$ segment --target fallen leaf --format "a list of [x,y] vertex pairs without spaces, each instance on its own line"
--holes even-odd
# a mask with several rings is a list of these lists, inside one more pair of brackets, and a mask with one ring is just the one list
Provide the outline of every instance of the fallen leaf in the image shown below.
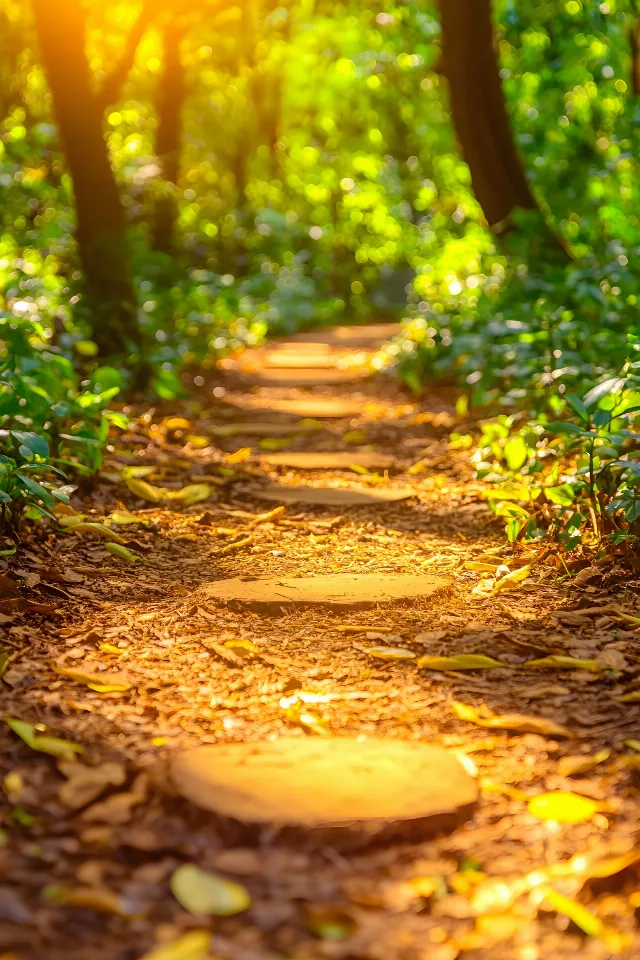
[[184,418],[178,417],[170,417],[164,419],[160,425],[169,431],[184,430],[191,430],[191,423]]
[[53,756],[71,759],[74,755],[84,751],[83,747],[72,742],[44,734],[37,733],[33,725],[23,721],[5,716],[4,721],[11,730],[15,733],[33,750]]
[[604,925],[601,920],[592,913],[584,906],[548,887],[543,887],[541,891],[544,895],[546,902],[557,912],[567,917],[587,935],[599,938],[604,931]]
[[282,437],[278,438],[272,437],[267,437],[259,440],[258,445],[261,450],[269,451],[273,452],[286,449],[292,444],[294,438]]
[[131,819],[133,807],[142,803],[146,800],[148,779],[145,774],[140,774],[133,783],[131,791],[119,793],[109,797],[105,800],[94,804],[83,811],[80,815],[81,820],[88,822],[106,823],[112,825],[119,825],[127,823]]
[[454,700],[451,705],[454,714],[460,719],[488,728],[510,730],[522,733],[536,733],[544,736],[561,737],[571,739],[575,739],[575,734],[567,728],[546,718],[517,714],[494,715],[486,718],[480,716],[476,708]]
[[250,545],[254,543],[254,539],[253,535],[248,535],[248,536],[240,540],[225,546],[216,551],[215,554],[217,556],[231,553]]
[[156,503],[160,503],[163,498],[163,489],[155,486],[141,479],[135,477],[127,476],[125,480],[127,486],[132,493],[138,497],[149,502]]
[[337,941],[348,939],[355,932],[356,926],[355,920],[345,911],[334,908],[321,906],[305,905],[304,912],[306,925],[310,932],[321,939]]
[[251,525],[255,525],[267,522],[272,522],[277,520],[284,516],[286,511],[286,507],[281,505],[269,511],[260,514],[254,517],[250,522]]
[[0,654],[0,680],[4,677],[9,661],[9,652],[5,651]]
[[170,883],[171,891],[180,904],[191,913],[197,916],[231,916],[245,911],[251,907],[251,898],[245,887],[220,875],[204,871],[192,864],[185,864],[176,869],[172,875]]
[[148,521],[133,514],[127,511],[116,511],[110,514],[109,519],[114,523],[119,525],[140,524],[140,523],[144,524],[148,523]]
[[416,476],[423,472],[429,464],[428,458],[423,458],[407,468],[406,473],[412,476]]
[[99,523],[79,522],[70,527],[71,532],[75,534],[88,534],[112,542],[116,544],[120,544],[124,542],[121,536],[107,527],[103,524]]
[[554,684],[541,684],[527,689],[526,694],[527,699],[543,699],[548,696],[566,695],[570,693],[570,688],[562,685]]
[[569,792],[559,791],[555,791],[534,796],[527,805],[528,812],[537,818],[542,820],[553,821],[564,824],[573,825],[586,822],[592,819],[596,812],[602,809],[602,805],[590,798]]
[[557,767],[557,771],[560,776],[569,777],[583,774],[589,772],[601,763],[607,760],[611,755],[610,749],[604,749],[593,755],[580,755],[563,757],[559,761]]
[[466,569],[474,572],[495,574],[504,564],[498,563],[491,563],[476,561],[467,561],[464,565],[464,569]]
[[504,667],[508,666],[507,665],[488,656],[476,654],[462,654],[447,657],[445,656],[425,656],[420,658],[417,662],[417,666],[425,669],[445,671],[458,671]]
[[511,572],[498,581],[493,589],[493,594],[508,590],[517,585],[529,577],[531,573],[531,568],[529,564]]
[[71,515],[57,517],[59,525],[64,528],[71,528],[76,525],[84,522],[86,518],[86,514],[75,514]]
[[131,911],[127,910],[121,898],[113,892],[105,888],[89,887],[80,887],[70,888],[56,885],[44,888],[42,896],[47,900],[54,903],[79,909],[85,909],[122,917],[131,916]]
[[192,930],[170,943],[162,945],[143,956],[140,960],[216,960],[210,953],[211,943],[211,932],[204,930]]
[[240,464],[250,458],[252,454],[252,447],[244,447],[224,457],[224,462],[230,464]]
[[630,691],[629,693],[614,697],[613,699],[621,703],[635,703],[640,702],[640,690]]
[[127,678],[121,674],[115,674],[104,672],[86,672],[80,669],[60,666],[54,666],[53,668],[59,675],[67,677],[79,683],[84,684],[96,692],[102,693],[113,692],[123,692],[131,689],[131,684]]
[[63,805],[72,810],[78,810],[97,799],[108,786],[120,786],[126,781],[126,767],[124,763],[114,762],[106,762],[96,767],[90,767],[76,761],[58,763],[59,770],[69,779],[61,785],[58,791],[58,796]]
[[408,660],[413,659],[417,656],[414,652],[405,648],[395,647],[386,647],[382,646],[374,647],[365,647],[359,644],[354,644],[355,647],[371,656],[384,660],[393,661]]
[[632,739],[628,739],[624,741],[625,746],[629,747],[629,748],[634,750],[640,752],[640,740]]
[[528,661],[523,665],[527,668],[558,669],[575,669],[598,673],[602,671],[602,665],[594,660],[585,660],[563,655],[552,655],[542,658]]
[[316,716],[305,708],[302,703],[298,702],[298,698],[295,696],[291,698],[283,698],[280,704],[287,703],[284,707],[284,714],[287,720],[318,736],[329,736],[329,731]]
[[143,558],[133,553],[124,546],[117,543],[107,543],[104,548],[113,555],[130,563],[145,562]]

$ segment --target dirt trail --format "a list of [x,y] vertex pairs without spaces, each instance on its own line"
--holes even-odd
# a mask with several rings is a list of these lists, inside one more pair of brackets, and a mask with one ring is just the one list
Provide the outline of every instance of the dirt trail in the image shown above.
[[[501,523],[493,520],[466,456],[447,447],[455,419],[453,399],[446,391],[416,401],[386,376],[365,377],[365,365],[381,334],[373,328],[357,328],[273,345],[229,363],[203,398],[166,410],[140,411],[110,452],[99,484],[74,496],[73,508],[116,531],[137,563],[108,552],[99,538],[42,530],[5,572],[2,631],[10,657],[1,694],[2,713],[84,747],[84,768],[31,749],[3,724],[0,733],[0,777],[4,778],[0,840],[0,958],[6,960],[136,960],[192,929],[212,929],[211,953],[164,954],[162,960],[455,960],[548,960],[580,954],[596,960],[640,955],[635,923],[640,877],[631,858],[595,870],[593,863],[631,851],[638,833],[635,751],[624,742],[639,736],[639,707],[615,698],[633,691],[640,673],[633,584],[614,574],[562,580],[562,562],[544,546],[505,546]],[[483,789],[469,820],[452,831],[345,850],[298,834],[295,840],[221,820],[181,798],[169,782],[170,757],[192,746],[331,735],[397,738],[443,745],[472,761]],[[212,921],[188,914],[170,893],[169,878],[187,861],[245,884],[254,902],[250,912]],[[260,602],[224,602],[220,581],[321,577],[345,573],[353,603]],[[415,599],[362,598],[354,575],[437,577],[438,589]],[[594,800],[588,811],[564,799],[555,820],[531,812],[529,798],[552,790]],[[491,656],[503,666],[452,672],[417,660],[463,654]],[[593,936],[585,937],[565,901],[549,899],[545,885],[591,910]],[[291,460],[286,454],[339,454],[340,469]],[[548,656],[574,657],[589,663],[544,668],[524,664]],[[381,647],[408,650],[403,660],[367,651]]]

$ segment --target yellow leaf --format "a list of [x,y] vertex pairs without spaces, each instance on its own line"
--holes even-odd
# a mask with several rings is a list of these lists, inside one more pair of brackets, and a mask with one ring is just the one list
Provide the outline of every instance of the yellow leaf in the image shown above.
[[582,774],[589,772],[601,763],[607,760],[611,755],[610,749],[604,749],[593,755],[580,755],[564,757],[559,760],[557,768],[558,774],[561,776],[569,777]]
[[530,564],[513,571],[497,582],[492,593],[496,593],[510,589],[526,579],[530,576],[531,570]]
[[601,809],[601,805],[592,799],[569,792],[555,791],[534,796],[527,805],[528,812],[539,819],[571,825],[587,822]]
[[126,480],[130,478],[141,478],[146,477],[158,472],[158,468],[151,465],[141,465],[137,466],[128,466],[123,469],[121,473],[122,478]]
[[224,462],[230,464],[239,464],[244,462],[252,456],[252,447],[244,447],[224,457]]
[[394,661],[415,659],[416,654],[408,649],[396,647],[391,647],[377,646],[379,647],[362,648],[365,652],[371,656],[384,660]]
[[350,430],[343,434],[343,441],[349,444],[363,444],[368,442],[368,436],[364,431],[359,429],[353,429],[355,430]]
[[254,537],[251,535],[248,536],[240,540],[225,546],[215,552],[216,555],[224,555],[243,548],[254,543]]
[[448,670],[457,671],[505,667],[507,665],[488,656],[476,654],[462,654],[447,657],[443,656],[426,656],[421,658],[417,661],[417,665],[421,668],[446,671]]
[[191,864],[186,864],[175,870],[170,881],[171,891],[180,904],[191,913],[198,916],[231,916],[247,910],[251,905],[251,898],[246,888],[217,874],[206,872]]
[[116,543],[122,543],[124,542],[121,536],[108,528],[104,524],[89,522],[74,523],[70,528],[71,532],[78,534],[85,533]]
[[567,728],[546,718],[517,714],[496,715],[486,718],[480,716],[475,707],[454,700],[451,705],[453,712],[458,718],[487,728],[508,730],[525,733],[534,733],[546,736],[561,737],[569,739],[575,738],[575,734]]
[[231,650],[239,656],[245,658],[249,658],[255,656],[258,652],[256,645],[249,640],[241,639],[231,640],[225,641],[224,646]]
[[636,690],[620,696],[612,698],[616,701],[622,703],[635,703],[640,702],[640,690]]
[[583,906],[549,887],[543,887],[542,891],[548,904],[557,912],[567,917],[587,935],[595,937],[600,937],[604,931],[604,926],[601,920]]
[[170,431],[191,429],[191,423],[184,418],[176,417],[169,417],[171,418],[166,418],[162,421],[161,426]]
[[141,479],[128,476],[126,479],[126,485],[133,494],[142,499],[157,504],[163,499],[164,493],[163,489],[155,486]]
[[78,887],[70,888],[62,886],[47,887],[43,892],[44,898],[60,905],[123,917],[131,916],[123,901],[118,895],[107,889],[96,887]]
[[211,940],[211,932],[204,930],[194,930],[187,933],[168,944],[160,946],[144,956],[141,960],[210,960],[214,960],[210,954]]
[[109,515],[111,522],[121,525],[125,525],[141,523],[145,524],[149,522],[127,511],[116,511]]
[[91,673],[76,669],[63,667],[54,667],[55,672],[62,676],[68,677],[76,682],[84,684],[96,692],[123,692],[131,689],[131,683],[124,677],[120,674],[110,674],[106,672]]
[[57,757],[72,759],[75,754],[83,752],[83,747],[77,744],[44,734],[36,733],[34,725],[9,717],[5,717],[4,721],[11,730],[15,733],[33,750]]
[[625,746],[629,747],[629,748],[640,752],[640,741],[635,739],[628,739],[624,741]]
[[285,449],[290,446],[293,441],[292,438],[283,437],[281,438],[274,438],[269,437],[259,440],[259,445],[260,450],[272,451],[272,452]]
[[59,525],[65,528],[70,528],[84,522],[86,518],[86,514],[74,514],[76,515],[61,516],[57,518]]
[[193,435],[191,434],[186,436],[186,442],[196,449],[203,449],[209,446],[209,441],[208,437],[200,435]]
[[596,673],[602,671],[602,667],[596,660],[583,660],[568,656],[558,655],[551,655],[546,657],[529,661],[524,664],[525,667],[534,668],[578,669]]
[[465,569],[476,572],[483,573],[488,573],[495,574],[503,564],[501,563],[493,563],[478,561],[467,561],[464,566]]
[[188,485],[178,490],[168,490],[164,491],[166,499],[180,501],[187,506],[210,499],[212,493],[210,485],[206,483],[197,483]]
[[105,543],[105,549],[110,553],[130,563],[140,562],[144,562],[142,558],[134,554],[125,547],[117,543]]
[[406,473],[412,476],[416,476],[420,474],[427,466],[429,462],[427,458],[423,458],[407,468]]

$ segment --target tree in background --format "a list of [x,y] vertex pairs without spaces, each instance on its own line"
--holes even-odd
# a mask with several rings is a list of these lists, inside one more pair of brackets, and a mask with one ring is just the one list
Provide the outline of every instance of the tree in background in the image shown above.
[[53,108],[74,190],[76,217],[76,236],[86,289],[86,305],[92,317],[93,337],[102,355],[125,353],[133,346],[140,346],[140,335],[137,323],[136,297],[131,274],[123,209],[103,136],[102,109],[92,90],[90,73],[84,51],[85,35],[85,18],[80,0],[59,0],[54,5],[48,0],[32,0],[37,37],[53,101]]

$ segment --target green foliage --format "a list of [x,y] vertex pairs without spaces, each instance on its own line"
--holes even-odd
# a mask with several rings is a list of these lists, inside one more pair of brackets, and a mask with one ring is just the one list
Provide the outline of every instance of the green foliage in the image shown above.
[[[557,412],[566,415],[561,421],[541,415],[519,427],[515,418],[503,416],[483,424],[482,435],[474,456],[479,477],[491,485],[487,496],[494,515],[505,518],[508,540],[537,539],[549,534],[568,550],[586,539],[609,538],[613,544],[631,544],[640,541],[640,434],[631,428],[640,411],[640,363],[626,364],[622,375],[603,380],[582,397],[570,395],[554,404]],[[455,437],[453,443],[464,447],[466,438]]]

